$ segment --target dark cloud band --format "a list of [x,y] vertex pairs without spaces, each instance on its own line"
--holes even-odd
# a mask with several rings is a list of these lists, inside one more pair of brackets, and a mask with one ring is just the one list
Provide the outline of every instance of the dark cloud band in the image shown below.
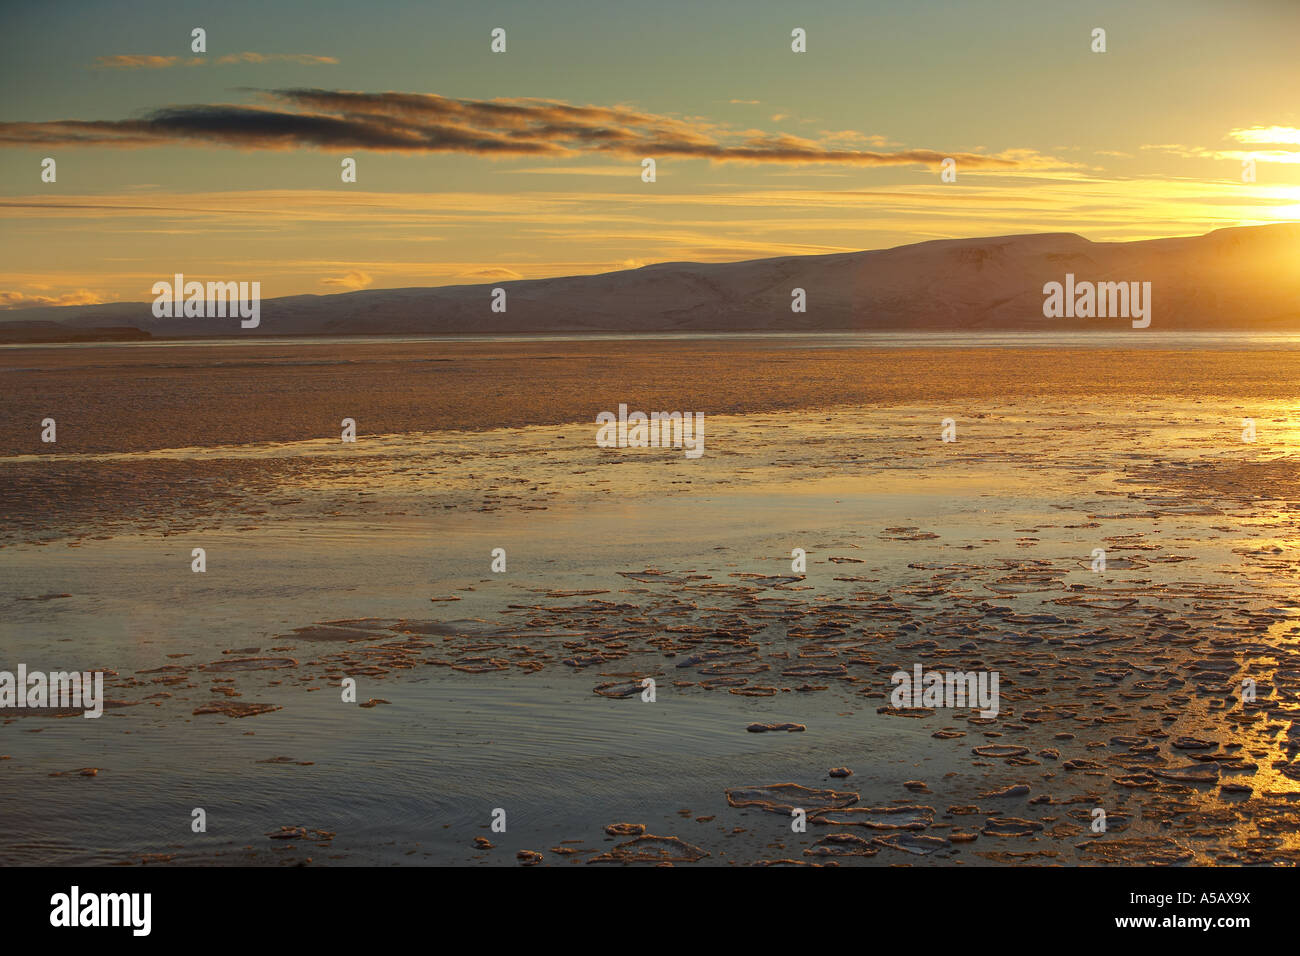
[[247,149],[315,149],[461,153],[490,157],[601,154],[622,157],[680,157],[726,162],[871,166],[934,165],[951,156],[965,170],[1059,168],[1068,164],[1024,150],[1009,154],[946,153],[927,149],[888,151],[838,148],[798,137],[754,131],[739,133],[724,127],[617,107],[582,106],[538,98],[475,100],[402,92],[369,93],[315,89],[258,91],[266,106],[204,105],[164,107],[138,119],[111,121],[60,121],[0,124],[0,145],[144,147],[171,144],[226,146]]

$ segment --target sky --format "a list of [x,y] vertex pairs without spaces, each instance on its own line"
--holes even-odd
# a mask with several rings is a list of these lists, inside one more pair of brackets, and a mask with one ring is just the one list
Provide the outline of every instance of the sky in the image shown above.
[[[559,0],[555,2],[77,2],[5,3],[0,19],[0,308],[152,300],[151,285],[179,272],[199,281],[260,281],[263,297],[600,273],[665,261],[722,261],[883,248],[932,239],[1059,231],[1110,242],[1201,234],[1219,227],[1300,220],[1300,2],[1293,0],[1065,2],[1018,0],[778,3],[767,0]],[[356,183],[341,180],[343,159],[356,160]],[[196,26],[206,31],[206,52],[190,49]],[[806,31],[806,53],[791,50],[795,28]],[[495,28],[505,29],[505,53],[490,49]],[[655,182],[642,181],[644,158],[655,159]],[[1256,181],[1243,183],[1243,160],[1253,157]],[[44,159],[55,160],[55,182],[41,180]],[[1095,28],[1105,29],[1106,52],[1093,52]],[[942,159],[954,159],[955,181],[942,180]]]

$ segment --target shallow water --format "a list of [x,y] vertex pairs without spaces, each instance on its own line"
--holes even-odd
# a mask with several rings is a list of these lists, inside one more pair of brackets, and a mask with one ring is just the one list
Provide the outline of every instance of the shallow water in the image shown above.
[[772,348],[927,348],[1125,348],[1240,350],[1300,349],[1300,334],[1285,332],[1211,331],[1080,331],[1064,332],[1007,330],[1003,331],[803,332],[631,332],[480,335],[457,334],[397,336],[244,336],[210,339],[201,337],[121,342],[2,343],[0,350],[47,349],[153,349],[186,346],[225,348],[232,346],[353,345],[367,344],[392,345],[428,342],[480,342],[484,343],[575,342],[728,342],[759,343]]
[[[142,501],[129,481],[99,488],[82,511],[62,512],[54,493],[10,524],[0,556],[5,664],[48,670],[109,667],[108,698],[126,702],[97,720],[0,715],[0,858],[8,862],[222,861],[515,862],[516,850],[539,850],[547,863],[582,862],[620,842],[604,826],[626,820],[708,851],[704,864],[821,860],[827,834],[853,831],[870,841],[891,831],[815,824],[794,834],[787,815],[729,806],[726,790],[786,782],[859,794],[858,807],[932,807],[933,823],[915,832],[944,844],[875,843],[842,863],[1296,862],[1300,772],[1296,752],[1300,465],[1293,408],[1252,402],[1260,441],[1240,442],[1241,408],[1170,402],[1125,408],[1030,401],[960,419],[957,443],[938,441],[942,408],[856,408],[707,418],[705,456],[689,461],[677,450],[597,450],[591,425],[250,446],[70,458],[147,470],[162,462],[233,481],[219,505],[203,495]],[[963,707],[910,717],[886,711],[892,671],[924,667],[999,670],[1003,712],[989,723]],[[1192,765],[1221,767],[1218,781],[1253,785],[1250,796],[1153,774]],[[240,720],[193,710],[227,700],[282,708]],[[201,670],[202,665],[261,657],[292,658],[296,665],[272,670]],[[592,692],[654,677],[656,702]],[[341,702],[337,680],[357,674],[359,700],[384,699],[371,709]],[[330,832],[331,839],[268,839],[282,826]],[[266,488],[243,480],[266,463],[285,467]],[[805,724],[803,732],[747,733],[753,722]],[[792,583],[791,548],[807,549],[807,575]],[[1260,701],[1243,706],[1235,683],[1255,678]],[[1114,821],[1107,834],[1088,832],[1094,806]],[[207,572],[190,572],[190,548],[206,548]],[[208,833],[191,833],[192,808],[206,809]],[[495,547],[507,549],[507,573],[489,570]],[[1096,547],[1108,550],[1105,574],[1088,568]],[[1008,758],[973,753],[986,745],[1014,746]],[[679,666],[698,651],[742,652]],[[488,829],[494,808],[506,810],[507,832]],[[48,776],[91,766],[97,776]],[[1021,784],[1021,795],[985,796]]]

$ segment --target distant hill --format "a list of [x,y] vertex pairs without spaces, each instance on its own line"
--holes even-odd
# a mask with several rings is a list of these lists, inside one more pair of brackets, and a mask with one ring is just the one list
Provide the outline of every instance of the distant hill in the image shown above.
[[[1045,234],[922,242],[885,250],[722,263],[666,263],[600,275],[263,299],[259,328],[240,330],[238,319],[156,319],[149,302],[16,310],[0,314],[0,328],[12,321],[53,321],[72,328],[128,326],[157,336],[400,334],[613,331],[1022,330],[1129,329],[1127,319],[1044,318],[1042,286],[1073,273],[1077,281],[1152,282],[1153,330],[1300,330],[1300,223],[1216,230],[1204,236],[1132,242],[1093,242],[1073,234]],[[505,288],[508,307],[504,314],[490,312],[491,289]],[[807,312],[791,312],[791,289],[807,290]],[[187,275],[194,280],[257,279],[253,276]]]

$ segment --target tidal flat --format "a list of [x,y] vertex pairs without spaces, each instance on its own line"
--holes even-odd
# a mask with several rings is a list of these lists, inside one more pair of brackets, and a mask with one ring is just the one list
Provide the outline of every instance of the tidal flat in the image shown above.
[[[104,670],[107,702],[99,720],[12,708],[0,712],[0,859],[3,863],[384,864],[1294,865],[1300,857],[1300,352],[1293,349],[818,349],[736,342],[422,343],[7,350],[0,357],[6,406],[0,441],[1,668]],[[597,448],[595,416],[620,405],[704,413],[707,450],[696,460],[676,449]],[[999,673],[1000,709],[891,706],[892,673],[923,669]],[[38,424],[56,418],[59,442],[41,446]],[[339,441],[341,418],[358,421],[357,442]],[[340,699],[343,679],[356,680],[356,704]],[[940,441],[942,420],[956,422],[956,442]],[[206,571],[191,571],[193,548],[205,550]],[[791,830],[792,809],[806,810],[806,830]]]

